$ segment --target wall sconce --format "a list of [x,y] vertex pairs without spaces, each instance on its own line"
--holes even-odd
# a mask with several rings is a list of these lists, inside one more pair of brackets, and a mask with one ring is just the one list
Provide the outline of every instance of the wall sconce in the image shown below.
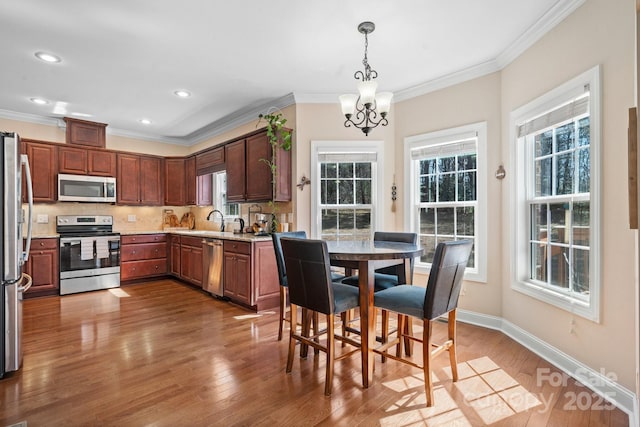
[[506,172],[503,166],[504,165],[499,165],[499,166],[496,172],[495,173],[495,177],[500,180],[504,179],[506,175]]
[[297,185],[297,186],[301,191],[303,190],[305,185],[307,185],[311,183],[310,179],[303,175],[300,181]]

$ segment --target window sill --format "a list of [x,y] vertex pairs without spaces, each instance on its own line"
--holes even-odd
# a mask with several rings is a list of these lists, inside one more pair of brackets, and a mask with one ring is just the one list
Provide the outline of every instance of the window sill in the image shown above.
[[525,281],[517,280],[510,286],[514,290],[549,304],[597,323],[599,323],[599,315],[597,310],[592,304],[573,298],[568,295],[560,293],[539,285]]

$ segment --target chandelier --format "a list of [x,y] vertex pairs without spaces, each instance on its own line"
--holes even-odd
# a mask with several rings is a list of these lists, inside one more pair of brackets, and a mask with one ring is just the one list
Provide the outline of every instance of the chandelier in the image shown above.
[[364,66],[364,72],[359,70],[355,72],[354,78],[361,81],[358,84],[358,89],[359,95],[351,94],[340,95],[339,99],[341,104],[342,111],[346,118],[344,125],[346,127],[354,126],[362,130],[367,137],[371,130],[379,125],[388,126],[388,121],[386,117],[390,109],[393,94],[390,92],[381,92],[376,95],[377,84],[374,80],[379,75],[376,71],[372,69],[368,62],[367,52],[368,46],[368,35],[374,31],[375,27],[374,23],[366,21],[359,24],[357,28],[360,33],[364,34],[365,38],[365,45],[364,58],[362,62]]

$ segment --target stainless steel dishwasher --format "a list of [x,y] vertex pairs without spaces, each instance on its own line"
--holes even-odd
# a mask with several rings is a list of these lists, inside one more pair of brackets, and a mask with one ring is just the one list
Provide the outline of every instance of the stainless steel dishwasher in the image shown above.
[[223,278],[223,241],[214,239],[203,239],[203,250],[204,272],[203,289],[215,296],[222,298],[224,297]]

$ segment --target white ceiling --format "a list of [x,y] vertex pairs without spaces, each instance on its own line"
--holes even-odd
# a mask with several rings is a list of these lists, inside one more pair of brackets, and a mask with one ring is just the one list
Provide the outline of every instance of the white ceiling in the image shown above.
[[[327,0],[321,1],[279,0],[262,1],[174,0],[4,0],[0,2],[0,117],[37,121],[83,113],[92,115],[85,119],[109,124],[107,132],[189,145],[216,133],[235,120],[246,120],[272,105],[280,107],[294,102],[337,102],[337,94],[355,91],[354,71],[362,69],[365,37],[356,30],[359,23],[370,19],[377,27],[369,37],[369,63],[378,73],[379,90],[392,90],[399,101],[453,83],[500,69],[576,8],[585,0]],[[51,65],[34,58],[38,50],[60,55],[63,62]],[[183,88],[194,95],[182,100],[172,93]],[[29,102],[35,96],[51,101],[43,106]],[[151,126],[139,123],[142,117],[152,120]]]

